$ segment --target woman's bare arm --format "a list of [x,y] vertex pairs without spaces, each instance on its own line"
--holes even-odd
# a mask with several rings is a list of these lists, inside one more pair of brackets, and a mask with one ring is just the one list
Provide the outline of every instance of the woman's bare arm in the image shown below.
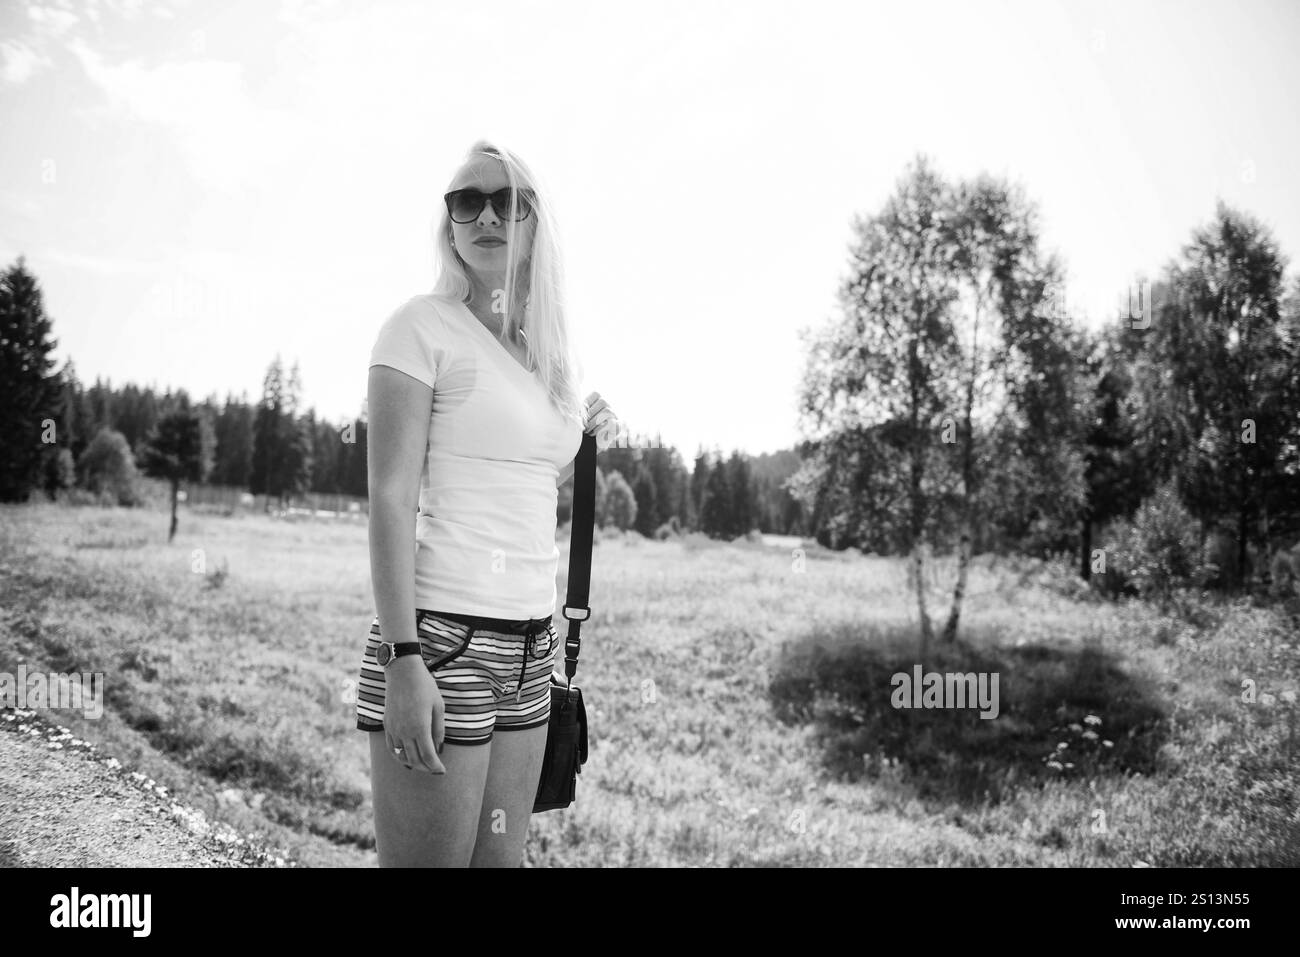
[[369,540],[372,586],[383,639],[397,643],[416,641],[415,618],[414,572],[419,484],[426,452],[433,395],[431,387],[391,367],[376,365],[369,369],[367,452],[369,510]]
[[[370,514],[369,530],[372,584],[382,637],[394,643],[416,642],[414,574],[419,483],[427,447],[434,389],[407,374],[379,364],[370,369],[368,388],[368,471]],[[399,760],[411,768],[439,774],[447,772],[437,754],[444,737],[444,705],[434,680],[424,666],[422,654],[398,657],[387,667],[385,697],[385,735],[389,748],[401,748]]]

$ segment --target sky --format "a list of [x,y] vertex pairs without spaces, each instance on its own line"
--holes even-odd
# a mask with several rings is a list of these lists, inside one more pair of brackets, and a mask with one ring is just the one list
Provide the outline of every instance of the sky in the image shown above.
[[756,454],[793,446],[801,437],[796,409],[804,355],[798,332],[833,320],[855,217],[879,210],[914,157],[925,153],[950,180],[988,172],[1021,186],[1038,209],[1043,248],[1066,266],[1065,305],[1083,326],[1105,322],[1137,275],[1160,269],[1213,214],[1218,197],[1262,219],[1288,257],[1300,256],[1300,56],[1300,2],[875,2],[659,0],[653,3],[567,2],[128,2],[4,3],[0,9],[0,264],[24,256],[41,283],[61,362],[71,356],[80,378],[256,400],[273,357],[299,365],[305,406],[338,423],[361,413],[369,354],[380,324],[404,301],[433,287],[431,235],[442,193],[471,143],[487,136],[520,153],[551,192],[563,246],[571,326],[585,369],[584,394],[599,391],[628,429],[676,446],[689,463],[699,447]]

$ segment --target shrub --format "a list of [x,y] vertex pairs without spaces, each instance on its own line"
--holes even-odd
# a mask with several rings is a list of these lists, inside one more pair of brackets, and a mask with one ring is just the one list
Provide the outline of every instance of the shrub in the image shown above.
[[1274,554],[1270,564],[1271,593],[1274,597],[1285,598],[1294,596],[1300,593],[1300,543],[1290,551],[1280,550]]
[[[1052,551],[1042,563],[1041,572],[1037,580],[1041,586],[1055,593],[1076,601],[1086,601],[1095,598],[1095,592],[1079,573],[1077,556],[1069,551]],[[1027,576],[1022,575],[1021,580],[1023,584]]]
[[1145,598],[1151,596],[1166,604],[1175,591],[1189,587],[1202,588],[1217,575],[1217,567],[1202,560],[1200,547],[1201,527],[1184,507],[1172,483],[1167,482],[1139,507],[1132,520],[1113,525],[1104,539],[1106,566],[1098,586],[1112,594],[1133,593]]
[[130,446],[123,434],[112,429],[102,428],[82,453],[77,466],[82,477],[81,486],[96,495],[107,494],[115,504],[122,506],[134,506],[142,503],[142,491],[140,487],[140,478]]

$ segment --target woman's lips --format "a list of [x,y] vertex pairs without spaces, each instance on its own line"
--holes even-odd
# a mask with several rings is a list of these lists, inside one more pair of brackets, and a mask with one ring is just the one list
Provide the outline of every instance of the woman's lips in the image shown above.
[[494,237],[487,237],[474,241],[474,245],[487,246],[498,246],[505,245],[505,241]]

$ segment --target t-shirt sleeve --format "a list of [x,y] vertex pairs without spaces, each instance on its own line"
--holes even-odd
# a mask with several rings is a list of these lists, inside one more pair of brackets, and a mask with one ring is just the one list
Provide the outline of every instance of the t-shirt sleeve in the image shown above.
[[381,327],[371,353],[369,366],[382,365],[396,369],[433,388],[438,377],[440,364],[446,361],[437,312],[417,297],[408,301],[393,312]]

